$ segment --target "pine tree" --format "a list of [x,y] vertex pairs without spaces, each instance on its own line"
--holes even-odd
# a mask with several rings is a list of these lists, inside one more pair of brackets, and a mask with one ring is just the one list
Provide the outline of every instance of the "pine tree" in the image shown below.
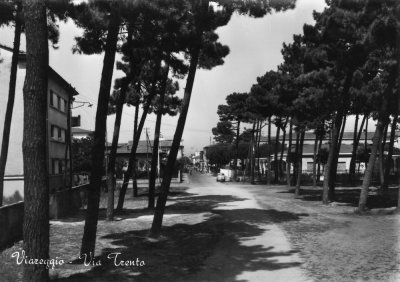
[[[26,75],[23,90],[24,109],[23,150],[24,172],[24,203],[23,243],[26,255],[32,258],[47,260],[49,256],[49,191],[47,170],[46,141],[47,83],[48,57],[48,37],[46,7],[45,1],[23,1],[23,7],[25,20],[27,60]],[[48,270],[44,264],[40,265],[24,264],[24,281],[49,281]]]

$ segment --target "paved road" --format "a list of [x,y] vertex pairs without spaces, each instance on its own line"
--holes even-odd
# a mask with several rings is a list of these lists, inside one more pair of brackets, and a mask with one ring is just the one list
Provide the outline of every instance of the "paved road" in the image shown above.
[[[340,206],[324,206],[319,202],[294,199],[292,193],[287,193],[287,189],[282,186],[268,187],[264,185],[250,185],[239,183],[225,183],[215,187],[227,193],[231,191],[241,191],[246,193],[246,198],[256,199],[259,208],[269,211],[276,211],[275,217],[271,219],[279,229],[283,231],[290,243],[291,249],[298,250],[301,261],[301,268],[306,271],[308,278],[317,281],[391,281],[400,281],[400,234],[400,216],[395,214],[382,214],[362,216],[354,215],[352,207]],[[208,183],[209,176],[201,176],[202,179],[194,178],[194,183]],[[264,244],[270,244],[275,241],[268,241]],[[289,281],[300,281],[297,278]]]
[[222,183],[216,182],[216,178],[205,174],[195,173],[189,179],[190,183],[188,193],[197,195],[211,201],[215,201],[211,208],[212,216],[221,217],[222,231],[224,235],[211,256],[205,262],[204,270],[191,277],[189,281],[251,281],[255,282],[274,281],[312,281],[305,275],[305,271],[301,268],[302,262],[297,250],[292,247],[277,223],[285,221],[296,220],[296,216],[288,213],[262,207],[257,200],[255,194],[240,186],[229,183]]

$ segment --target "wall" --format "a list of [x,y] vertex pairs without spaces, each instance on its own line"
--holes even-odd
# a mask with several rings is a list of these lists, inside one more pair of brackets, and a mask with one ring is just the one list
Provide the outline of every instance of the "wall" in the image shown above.
[[17,203],[1,207],[0,208],[0,224],[1,228],[0,237],[0,250],[1,250],[10,245],[22,239],[23,220],[24,208],[24,202],[19,202]]
[[69,216],[75,214],[78,210],[86,205],[87,193],[88,187],[89,189],[89,184],[85,184],[83,185],[77,186],[70,189],[66,189],[61,191],[57,191],[55,194],[50,194],[50,219],[57,219]]

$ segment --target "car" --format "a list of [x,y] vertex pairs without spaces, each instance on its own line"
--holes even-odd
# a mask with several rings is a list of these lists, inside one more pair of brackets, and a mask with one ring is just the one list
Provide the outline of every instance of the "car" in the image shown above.
[[218,182],[225,182],[225,177],[224,173],[218,173],[216,180]]

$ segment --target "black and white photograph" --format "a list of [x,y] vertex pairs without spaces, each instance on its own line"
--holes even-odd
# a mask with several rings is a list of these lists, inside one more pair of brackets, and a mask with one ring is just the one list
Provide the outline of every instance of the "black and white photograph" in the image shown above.
[[0,282],[90,281],[101,282],[135,281],[146,282],[400,282],[400,0],[0,0]]

